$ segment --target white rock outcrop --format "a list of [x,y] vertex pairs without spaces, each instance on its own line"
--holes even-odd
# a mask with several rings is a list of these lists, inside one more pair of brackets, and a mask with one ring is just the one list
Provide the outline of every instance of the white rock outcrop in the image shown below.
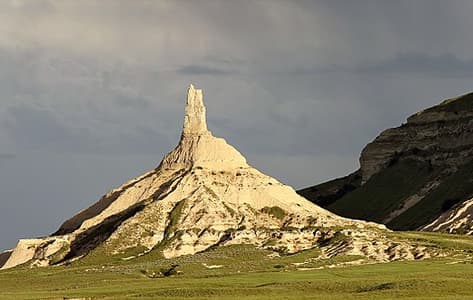
[[203,94],[202,90],[196,88],[191,84],[188,90],[187,102],[186,104],[184,122],[183,130],[182,135],[200,135],[210,133],[207,128],[206,117],[206,109],[203,102]]
[[[416,248],[412,246],[398,248],[409,254],[393,256],[391,247],[384,243],[386,230],[383,225],[347,219],[335,215],[313,204],[299,195],[291,188],[249,166],[243,156],[223,139],[214,137],[208,129],[202,91],[191,85],[188,91],[183,130],[179,144],[165,157],[157,168],[111,191],[96,203],[65,222],[55,234],[44,239],[22,240],[10,255],[3,268],[12,267],[21,264],[46,265],[82,256],[100,245],[111,255],[123,253],[134,250],[143,255],[150,251],[159,251],[167,258],[200,252],[212,247],[236,244],[249,244],[281,252],[290,253],[316,247],[323,248],[328,256],[340,253],[362,253],[379,261],[386,261],[393,257],[415,257]],[[331,241],[339,242],[339,247],[333,248]]]
[[439,231],[443,232],[465,234],[469,235],[473,235],[473,198],[472,198],[457,205],[451,209],[441,215],[431,223],[423,227],[422,230],[427,231]]

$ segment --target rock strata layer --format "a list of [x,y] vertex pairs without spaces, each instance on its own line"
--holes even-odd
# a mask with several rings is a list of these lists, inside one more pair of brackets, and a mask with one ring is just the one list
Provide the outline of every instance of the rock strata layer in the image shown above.
[[401,159],[412,159],[429,163],[432,167],[441,166],[455,170],[473,157],[473,93],[447,100],[437,106],[424,110],[409,117],[406,123],[399,127],[385,130],[372,142],[363,149],[360,159],[362,182],[366,182],[375,174],[384,169],[397,160]]

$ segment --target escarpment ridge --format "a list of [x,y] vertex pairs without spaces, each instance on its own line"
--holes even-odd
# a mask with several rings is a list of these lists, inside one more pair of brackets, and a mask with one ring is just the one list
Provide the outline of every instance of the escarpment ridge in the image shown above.
[[[351,175],[301,190],[298,192],[312,201],[337,214],[347,217],[367,220],[385,224],[391,229],[402,230],[421,230],[472,233],[470,217],[460,212],[471,211],[469,199],[473,198],[473,92],[461,96],[446,100],[437,105],[419,112],[407,118],[407,122],[398,127],[385,130],[364,148],[360,157],[360,168]],[[446,217],[458,218],[457,211],[464,217],[447,222]]]

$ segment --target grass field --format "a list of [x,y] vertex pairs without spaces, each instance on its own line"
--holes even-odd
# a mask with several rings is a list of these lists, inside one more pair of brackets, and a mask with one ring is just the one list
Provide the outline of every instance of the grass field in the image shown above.
[[168,260],[153,254],[129,260],[118,258],[107,260],[97,251],[84,259],[68,265],[43,268],[17,268],[0,272],[0,299],[60,299],[67,298],[118,299],[321,299],[473,299],[473,237],[411,232],[392,233],[393,237],[409,238],[413,241],[449,251],[449,257],[428,259],[422,261],[398,262],[340,267],[346,262],[360,260],[360,257],[350,257],[346,256],[328,260],[317,260],[318,250],[305,251],[298,254],[275,257],[268,256],[271,252],[256,249],[251,246],[234,246],[217,248],[205,253]]

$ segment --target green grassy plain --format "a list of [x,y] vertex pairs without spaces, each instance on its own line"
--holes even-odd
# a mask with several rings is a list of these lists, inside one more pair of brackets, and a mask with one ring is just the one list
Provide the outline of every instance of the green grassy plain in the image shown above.
[[[256,249],[251,246],[237,246],[221,247],[204,253],[167,260],[154,253],[129,260],[118,257],[112,259],[103,257],[99,249],[84,259],[67,265],[33,269],[22,267],[0,272],[0,299],[50,299],[77,298],[108,299],[312,299],[473,299],[473,237],[412,232],[393,232],[393,238],[408,238],[418,243],[447,251],[448,256],[417,261],[404,261],[381,264],[369,264],[357,266],[339,266],[345,262],[360,260],[355,256],[344,256],[327,260],[317,260],[318,250],[305,251],[297,254],[278,257],[267,256],[272,252]],[[171,265],[177,265],[169,277],[161,277],[162,272],[172,269]]]

